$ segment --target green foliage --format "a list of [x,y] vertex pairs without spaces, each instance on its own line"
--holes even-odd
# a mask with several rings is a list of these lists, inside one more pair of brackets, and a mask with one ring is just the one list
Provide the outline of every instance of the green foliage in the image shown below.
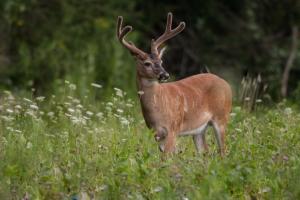
[[26,194],[33,199],[67,199],[71,198],[92,199],[215,199],[299,199],[299,175],[300,159],[299,155],[300,143],[299,126],[300,118],[296,111],[283,104],[278,104],[277,108],[266,110],[262,108],[255,113],[251,114],[245,112],[239,107],[234,107],[227,133],[227,156],[223,159],[219,158],[212,132],[208,131],[209,154],[204,156],[196,153],[190,137],[178,138],[179,152],[162,162],[157,145],[153,138],[153,133],[147,129],[140,114],[139,104],[128,98],[125,92],[117,88],[113,89],[115,93],[106,102],[95,102],[95,96],[102,90],[98,84],[89,87],[89,96],[80,98],[76,94],[76,86],[66,81],[60,94],[47,97],[25,98],[6,92],[2,95],[0,113],[0,199],[21,199]]
[[[203,1],[194,0],[187,3],[183,1],[146,1],[105,0],[99,1],[81,0],[53,0],[49,1],[35,0],[1,0],[0,5],[0,35],[1,39],[0,48],[0,87],[13,90],[36,88],[38,94],[46,94],[57,89],[60,82],[66,79],[76,83],[80,94],[83,94],[89,82],[98,82],[108,87],[115,86],[126,88],[133,88],[134,82],[134,63],[132,58],[129,54],[117,41],[115,37],[116,16],[121,15],[125,16],[125,23],[131,25],[136,29],[128,36],[142,49],[149,50],[150,41],[162,33],[167,12],[173,11],[175,15],[174,24],[183,19],[188,24],[185,31],[167,43],[172,47],[165,58],[165,68],[178,78],[197,73],[207,67],[214,73],[228,75],[226,79],[238,79],[231,82],[239,82],[247,71],[252,76],[260,74],[264,77],[264,81],[269,85],[269,91],[275,99],[278,95],[281,73],[285,62],[290,52],[290,39],[291,25],[300,24],[300,1],[259,1],[255,0],[229,1],[224,2],[211,0]],[[295,69],[299,64],[299,53],[295,61]],[[292,80],[292,85],[298,80]]]
[[[115,20],[121,6],[125,6],[123,1],[104,1],[102,5],[95,5],[88,1],[83,1],[79,2],[73,1],[26,1],[11,0],[7,1],[2,1],[0,10],[3,15],[1,22],[3,23],[2,27],[7,29],[2,34],[9,39],[4,43],[3,48],[9,62],[3,69],[10,68],[1,74],[0,80],[4,86],[17,87],[32,89],[32,87],[38,89],[38,93],[46,94],[45,89],[49,92],[58,88],[59,83],[66,79],[78,85],[78,90],[82,95],[89,82],[96,82],[104,84],[109,87],[114,86],[132,87],[135,83],[133,78],[134,74],[134,66],[131,58],[129,58],[127,53],[117,42],[115,35]],[[130,12],[131,4],[127,4],[127,12]],[[115,7],[110,14],[111,7],[105,7],[105,5]]]

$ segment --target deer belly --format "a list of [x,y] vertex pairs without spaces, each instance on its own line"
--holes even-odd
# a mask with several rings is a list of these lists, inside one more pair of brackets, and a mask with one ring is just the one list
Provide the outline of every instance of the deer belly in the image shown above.
[[205,123],[194,129],[191,129],[185,130],[179,133],[179,137],[180,136],[195,135],[204,133],[204,132],[206,129],[208,125],[208,122]]

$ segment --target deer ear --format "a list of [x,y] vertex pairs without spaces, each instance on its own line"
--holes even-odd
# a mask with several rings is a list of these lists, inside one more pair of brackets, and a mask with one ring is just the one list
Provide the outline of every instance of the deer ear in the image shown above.
[[161,60],[164,53],[167,48],[165,45],[160,51],[159,53],[159,57]]

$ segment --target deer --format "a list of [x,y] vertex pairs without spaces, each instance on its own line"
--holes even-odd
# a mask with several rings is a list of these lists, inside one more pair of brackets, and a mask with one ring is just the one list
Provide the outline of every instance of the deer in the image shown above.
[[136,81],[142,113],[147,127],[153,130],[155,139],[161,152],[167,153],[174,153],[176,149],[176,141],[178,136],[192,136],[197,152],[202,152],[204,153],[208,151],[208,146],[205,139],[205,133],[209,125],[213,127],[219,152],[222,157],[225,155],[225,133],[231,110],[232,102],[232,93],[230,85],[223,79],[211,73],[203,73],[195,75],[173,82],[166,82],[170,76],[168,72],[164,68],[162,59],[165,48],[161,46],[168,40],[174,37],[184,30],[185,26],[185,22],[180,22],[176,28],[172,29],[172,24],[173,16],[170,11],[167,16],[165,31],[161,36],[156,39],[151,41],[151,53],[148,53],[136,47],[133,42],[124,39],[133,29],[131,25],[123,26],[123,17],[118,15],[117,24],[117,38],[122,45],[127,49],[135,59],[136,63]]

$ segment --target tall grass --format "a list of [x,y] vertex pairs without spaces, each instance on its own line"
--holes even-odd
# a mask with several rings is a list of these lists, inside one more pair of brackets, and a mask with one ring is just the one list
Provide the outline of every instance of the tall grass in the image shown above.
[[79,98],[76,94],[76,85],[66,82],[62,94],[45,97],[16,96],[7,90],[2,94],[0,108],[0,199],[20,199],[26,196],[32,199],[295,199],[300,198],[299,186],[300,152],[300,112],[290,108],[283,104],[279,104],[276,108],[268,110],[262,108],[255,113],[250,114],[239,107],[234,107],[227,133],[227,156],[223,159],[219,158],[212,134],[208,131],[208,140],[210,148],[209,154],[204,156],[196,153],[190,137],[178,138],[179,153],[169,157],[166,161],[161,160],[159,151],[152,132],[146,128],[137,102],[127,97],[125,92],[117,88],[113,88],[114,94],[104,102],[95,101],[95,95],[103,89],[98,85],[93,83],[87,96]]

